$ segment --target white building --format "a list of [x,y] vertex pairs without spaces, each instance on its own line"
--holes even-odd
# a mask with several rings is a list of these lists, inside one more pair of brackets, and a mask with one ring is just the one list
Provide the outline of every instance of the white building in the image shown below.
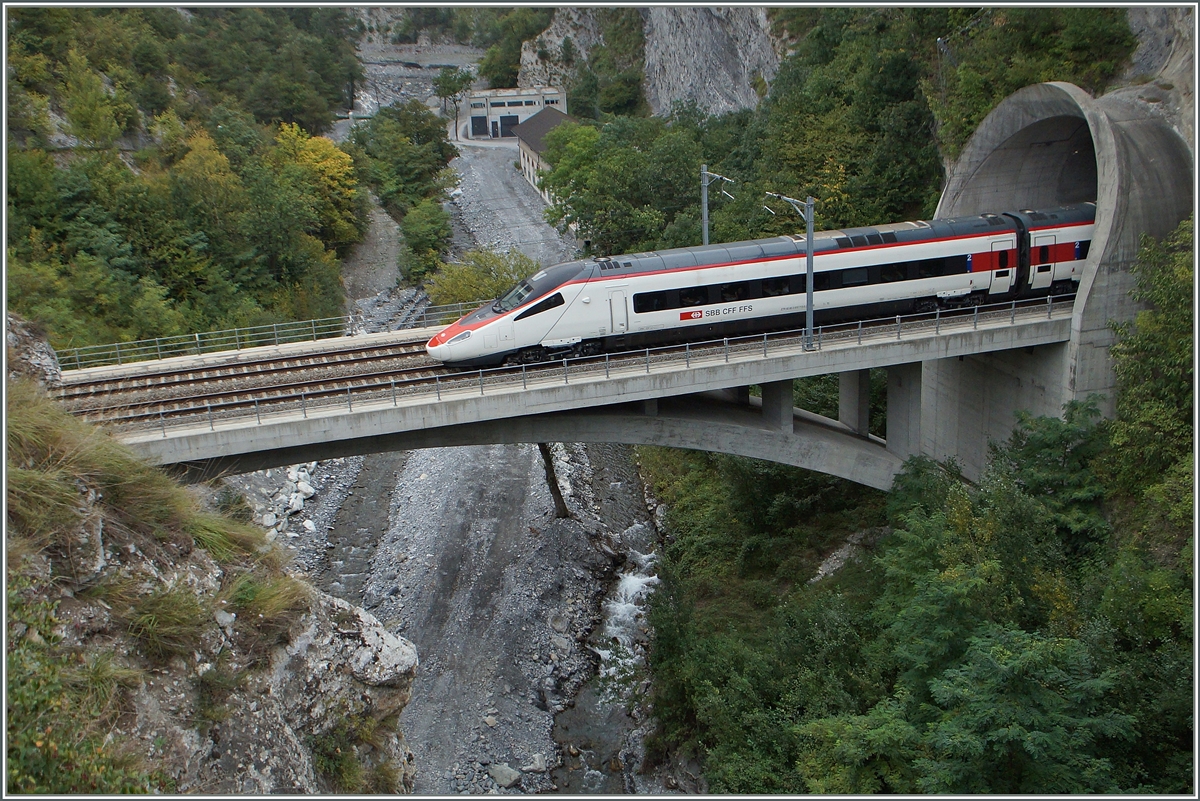
[[467,99],[470,121],[467,131],[469,139],[498,138],[513,137],[512,129],[545,108],[556,109],[566,114],[566,91],[555,87],[534,87],[530,88],[475,90],[470,92]]
[[520,154],[521,171],[526,180],[538,190],[547,204],[554,202],[549,193],[538,187],[539,172],[549,171],[551,166],[545,162],[543,156],[545,149],[544,137],[552,129],[565,122],[579,122],[575,118],[563,113],[552,107],[547,107],[512,129],[513,135],[517,137]]

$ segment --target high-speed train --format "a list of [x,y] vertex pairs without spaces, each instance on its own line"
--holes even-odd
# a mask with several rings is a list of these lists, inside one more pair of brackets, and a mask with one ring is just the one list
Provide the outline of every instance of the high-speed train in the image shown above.
[[[435,335],[426,346],[430,356],[450,365],[467,367],[541,362],[549,359],[804,327],[806,307],[806,238],[801,235],[572,261],[545,268]],[[1091,244],[1096,204],[1084,203],[1053,208],[825,231],[814,234],[813,312],[816,324],[880,317],[1074,291]]]

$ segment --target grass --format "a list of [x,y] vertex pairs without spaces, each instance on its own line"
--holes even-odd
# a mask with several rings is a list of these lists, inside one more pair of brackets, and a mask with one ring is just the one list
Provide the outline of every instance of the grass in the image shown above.
[[243,574],[234,578],[221,592],[220,597],[244,624],[240,629],[249,639],[250,649],[262,656],[264,650],[285,640],[289,628],[309,607],[312,592],[307,585],[286,575],[274,575],[260,571]]
[[210,623],[211,617],[207,604],[186,588],[170,588],[158,590],[138,600],[127,623],[128,632],[139,644],[144,653],[154,659],[164,660],[172,656],[189,654],[197,648],[204,629]]
[[40,547],[63,547],[78,518],[81,486],[95,490],[99,507],[105,516],[136,535],[163,541],[185,531],[199,547],[208,549],[219,562],[224,563],[246,556],[273,559],[279,567],[282,563],[281,557],[265,557],[266,541],[262,533],[246,523],[201,512],[197,498],[160,469],[148,465],[102,431],[69,415],[29,380],[8,382],[8,423],[9,521],[12,526]]
[[362,714],[342,716],[329,730],[307,738],[312,753],[315,772],[338,791],[348,793],[394,794],[401,772],[392,760],[384,760],[369,768],[363,757],[371,750],[380,751],[384,746],[387,733],[395,730],[399,720],[396,715],[387,715],[378,718]]
[[80,653],[78,657],[79,663],[64,672],[64,680],[69,687],[76,692],[84,705],[95,712],[96,720],[109,721],[121,712],[122,689],[135,689],[144,681],[145,673],[142,669],[121,664],[112,653],[99,652],[88,655]]
[[80,494],[71,475],[60,468],[42,470],[17,467],[9,462],[6,480],[8,520],[12,530],[18,532],[37,548],[63,546],[63,532],[70,530],[79,523],[82,517],[77,508],[80,500]]
[[252,526],[220,515],[195,511],[183,526],[198,547],[206,549],[219,563],[226,564],[244,557],[259,557],[267,559],[268,544],[263,533]]
[[196,678],[197,698],[197,711],[201,723],[219,723],[229,718],[231,714],[226,702],[230,694],[241,686],[245,677],[245,673],[232,671],[224,664],[219,664]]

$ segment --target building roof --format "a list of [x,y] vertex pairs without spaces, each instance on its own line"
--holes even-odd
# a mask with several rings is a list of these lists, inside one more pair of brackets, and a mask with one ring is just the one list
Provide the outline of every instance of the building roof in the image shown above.
[[561,87],[540,85],[535,87],[515,88],[480,89],[472,89],[469,93],[471,97],[523,97],[539,95],[545,95],[564,94]]
[[546,107],[510,130],[520,140],[524,142],[536,153],[540,154],[545,151],[544,137],[551,130],[564,122],[580,122],[577,118],[553,108]]

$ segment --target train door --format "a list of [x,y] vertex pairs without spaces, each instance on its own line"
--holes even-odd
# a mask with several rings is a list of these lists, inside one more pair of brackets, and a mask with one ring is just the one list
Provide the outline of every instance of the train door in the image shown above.
[[1033,238],[1030,256],[1030,288],[1036,290],[1049,288],[1053,280],[1054,266],[1051,261],[1051,255],[1053,251],[1056,239],[1055,235],[1038,235]]
[[609,291],[609,298],[611,329],[612,335],[622,335],[628,332],[628,316],[624,289],[618,289]]
[[989,294],[998,294],[1007,293],[1013,288],[1017,265],[1014,263],[1013,254],[1015,247],[1015,239],[1007,239],[992,243],[992,251],[997,255],[989,289]]
[[514,322],[512,317],[508,317],[498,321],[495,327],[498,335],[498,346],[502,349],[509,349],[514,347]]

